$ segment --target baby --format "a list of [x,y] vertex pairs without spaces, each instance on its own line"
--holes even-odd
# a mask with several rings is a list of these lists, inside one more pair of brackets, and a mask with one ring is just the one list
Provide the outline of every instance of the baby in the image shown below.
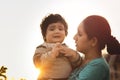
[[80,56],[77,61],[78,62],[75,62],[75,65],[73,64],[74,62],[64,55],[61,50],[61,46],[66,47],[67,47],[66,44],[63,44],[64,39],[67,35],[68,31],[67,33],[68,26],[66,22],[62,16],[58,14],[51,14],[49,15],[43,19],[41,25],[40,25],[44,41],[45,42],[37,47],[34,55],[33,58],[34,63],[36,67],[37,68],[41,70],[41,72],[38,78],[38,80],[67,80],[67,79],[71,72],[73,68],[74,68],[78,65],[80,64]]

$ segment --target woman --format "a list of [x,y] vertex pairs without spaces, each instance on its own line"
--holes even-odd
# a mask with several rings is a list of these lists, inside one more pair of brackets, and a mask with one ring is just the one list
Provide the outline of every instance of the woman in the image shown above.
[[[102,56],[102,49],[104,49],[106,45],[107,46],[107,50],[109,54],[120,54],[120,45],[118,41],[111,35],[111,31],[110,26],[106,19],[104,17],[96,15],[91,15],[84,19],[80,24],[78,28],[77,34],[74,36],[75,44],[76,42],[76,47],[77,51],[78,51],[84,54],[85,57],[84,57],[81,65],[73,71],[68,80],[110,80],[110,74],[109,67],[106,61]],[[69,49],[64,47],[62,51],[64,52],[64,54],[75,59],[76,59],[76,56],[73,50]],[[70,54],[67,54],[68,53]]]

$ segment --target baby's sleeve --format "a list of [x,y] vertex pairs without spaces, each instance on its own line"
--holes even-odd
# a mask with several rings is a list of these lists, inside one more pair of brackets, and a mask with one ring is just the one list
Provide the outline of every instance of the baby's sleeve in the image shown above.
[[35,68],[40,68],[43,67],[41,68],[45,67],[43,68],[50,66],[54,60],[54,58],[53,60],[50,56],[51,52],[51,50],[46,48],[42,46],[38,47],[37,47],[35,51],[35,53],[33,57],[33,61],[35,66],[37,67]]

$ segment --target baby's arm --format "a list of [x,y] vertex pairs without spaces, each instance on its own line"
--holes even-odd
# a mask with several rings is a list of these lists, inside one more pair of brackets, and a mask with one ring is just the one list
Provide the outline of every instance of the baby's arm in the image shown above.
[[46,58],[45,56],[47,56],[46,49],[45,47],[41,46],[39,47],[37,47],[35,51],[35,53],[33,57],[33,61],[36,67],[39,68],[40,68],[41,64],[41,61],[42,63],[44,59],[43,58],[43,57]]
[[36,49],[35,53],[33,57],[33,59],[34,63],[37,68],[42,68],[40,67],[44,68],[42,67],[46,68],[52,66],[52,65],[56,58],[59,54],[59,48],[60,50],[59,45],[57,45],[52,48],[47,48],[43,46],[41,46],[37,48]]

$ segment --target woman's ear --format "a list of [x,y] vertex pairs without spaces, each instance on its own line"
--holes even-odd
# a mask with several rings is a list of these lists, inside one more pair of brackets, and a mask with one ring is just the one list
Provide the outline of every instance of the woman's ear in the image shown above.
[[90,45],[93,47],[97,45],[98,41],[96,37],[93,37],[91,40],[92,44]]

